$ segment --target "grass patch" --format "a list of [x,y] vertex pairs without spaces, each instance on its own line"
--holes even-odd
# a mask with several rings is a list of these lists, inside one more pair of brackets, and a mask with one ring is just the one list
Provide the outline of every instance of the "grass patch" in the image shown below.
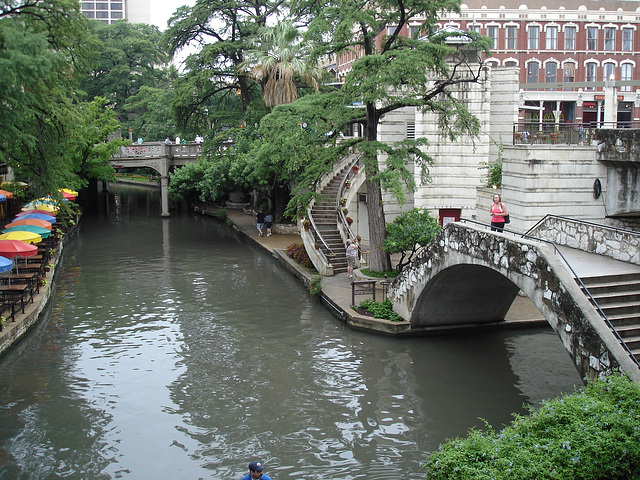
[[383,272],[371,270],[368,268],[364,268],[359,271],[364,275],[369,277],[382,278],[395,278],[398,274],[398,270],[382,271]]

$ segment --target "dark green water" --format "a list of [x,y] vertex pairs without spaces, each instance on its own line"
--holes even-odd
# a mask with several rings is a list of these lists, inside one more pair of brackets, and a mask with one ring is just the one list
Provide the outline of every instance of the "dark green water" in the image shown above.
[[0,359],[0,480],[84,479],[237,479],[246,473],[248,461],[261,459],[274,480],[322,478],[331,479],[402,479],[423,476],[420,466],[428,453],[447,438],[464,435],[469,428],[482,425],[481,417],[497,427],[512,420],[511,412],[523,412],[522,405],[570,391],[581,382],[559,340],[549,329],[398,340],[350,330],[336,320],[267,254],[233,235],[224,224],[183,211],[161,219],[158,192],[134,187],[113,187],[98,211],[86,213],[78,238],[65,249],[64,263],[59,270],[49,313],[27,337]]

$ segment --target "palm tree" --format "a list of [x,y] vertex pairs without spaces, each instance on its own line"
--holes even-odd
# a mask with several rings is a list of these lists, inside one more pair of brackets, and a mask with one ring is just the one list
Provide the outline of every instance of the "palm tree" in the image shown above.
[[321,74],[321,70],[315,66],[308,65],[304,60],[307,55],[305,47],[298,41],[300,36],[298,31],[289,21],[284,21],[273,27],[265,27],[261,29],[258,49],[245,51],[246,59],[240,66],[240,70],[248,72],[251,77],[262,84],[263,90],[263,98],[267,107],[272,108],[277,105],[291,103],[295,101],[298,97],[295,79],[297,75],[305,84],[318,90],[318,79]]

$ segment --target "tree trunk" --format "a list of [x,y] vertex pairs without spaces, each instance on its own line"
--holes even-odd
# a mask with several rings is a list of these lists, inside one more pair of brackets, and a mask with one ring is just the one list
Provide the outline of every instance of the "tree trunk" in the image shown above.
[[[377,154],[370,158],[365,158],[364,162],[366,174],[367,201],[370,247],[370,269],[376,271],[386,271],[391,270],[391,263],[389,254],[381,249],[386,237],[386,226],[384,208],[382,201],[382,190],[379,182],[373,182],[369,180],[379,172],[378,159]],[[365,132],[365,136],[368,141],[375,141],[377,137],[378,115],[374,104],[367,104]]]

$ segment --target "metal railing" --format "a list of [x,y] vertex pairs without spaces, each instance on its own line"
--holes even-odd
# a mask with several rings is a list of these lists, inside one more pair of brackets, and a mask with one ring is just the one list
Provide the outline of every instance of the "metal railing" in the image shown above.
[[513,125],[512,137],[513,145],[531,145],[542,144],[591,145],[592,141],[597,139],[597,132],[604,129],[636,129],[640,128],[640,122],[624,122],[608,123],[602,122],[580,123],[566,123],[548,122],[544,121],[542,122],[520,122]]
[[[529,235],[526,233],[522,233],[511,231],[504,229],[508,233],[518,235],[529,240],[537,241],[551,245],[553,247],[554,251],[562,260],[573,275],[579,285],[603,319],[608,327],[635,364],[640,368],[640,363],[633,353],[619,334],[606,315],[602,310],[586,286],[582,281],[579,276],[571,266],[569,262],[559,249],[557,244],[551,241]],[[473,220],[461,218],[460,222],[476,224],[490,229],[491,225]]]

